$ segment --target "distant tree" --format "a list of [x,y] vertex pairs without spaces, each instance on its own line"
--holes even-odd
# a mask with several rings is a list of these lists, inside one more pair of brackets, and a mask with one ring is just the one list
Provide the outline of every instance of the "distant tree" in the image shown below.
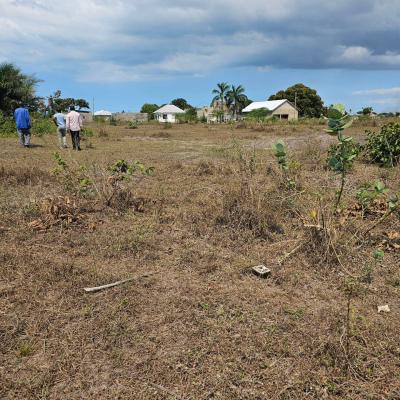
[[51,115],[59,109],[64,112],[68,110],[70,106],[75,106],[79,109],[84,108],[90,108],[88,101],[83,99],[67,98],[61,98],[61,92],[62,91],[58,90],[48,97],[48,110]]
[[197,112],[195,108],[191,107],[190,107],[185,110],[185,115],[187,119],[188,122],[193,122],[197,121]]
[[371,115],[373,112],[373,108],[371,107],[365,107],[361,110],[360,114],[365,115]]
[[0,66],[0,110],[6,115],[12,115],[13,111],[21,104],[22,104],[32,111],[39,111],[42,98],[36,96],[36,86],[41,81],[32,75],[23,74],[20,69],[11,63],[2,63]]
[[324,112],[324,107],[323,102],[321,98],[317,93],[317,91],[308,87],[303,84],[299,83],[292,86],[285,90],[281,90],[274,95],[269,96],[269,100],[275,100],[286,99],[290,101],[291,103],[296,104],[299,111],[299,115],[303,117],[318,118],[322,116]]
[[157,104],[147,103],[146,103],[142,105],[140,112],[143,113],[147,113],[148,115],[148,119],[154,119],[154,114],[153,114],[156,110],[160,108]]
[[236,86],[236,87],[232,85],[231,89],[227,92],[227,97],[230,101],[230,108],[233,112],[233,116],[236,121],[238,113],[240,113],[243,108],[246,107],[248,100],[247,96],[244,94],[245,90],[245,89],[242,85]]
[[181,109],[184,110],[191,108],[193,107],[184,99],[182,98],[178,98],[173,100],[172,99],[171,104],[172,104]]
[[217,119],[221,122],[223,117],[224,108],[230,100],[227,94],[230,88],[230,87],[227,82],[222,82],[217,84],[217,88],[213,89],[212,93],[215,94],[214,98],[212,99],[211,106],[213,106],[217,105],[219,109],[223,113],[218,113],[218,115]]
[[271,116],[271,112],[265,108],[261,108],[259,109],[255,109],[248,113],[247,116],[249,119],[253,119],[259,122],[260,122]]

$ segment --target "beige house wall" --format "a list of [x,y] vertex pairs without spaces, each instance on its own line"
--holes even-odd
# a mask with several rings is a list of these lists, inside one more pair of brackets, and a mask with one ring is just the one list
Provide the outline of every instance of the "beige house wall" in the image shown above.
[[279,117],[286,115],[288,116],[287,120],[297,120],[298,118],[298,111],[291,103],[287,102],[286,102],[273,111],[272,115]]

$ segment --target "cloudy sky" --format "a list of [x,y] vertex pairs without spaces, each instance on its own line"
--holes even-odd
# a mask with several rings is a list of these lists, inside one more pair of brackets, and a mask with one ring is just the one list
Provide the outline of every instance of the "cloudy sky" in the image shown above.
[[28,73],[34,73],[43,80],[39,87],[40,94],[46,96],[60,88],[65,97],[83,97],[91,101],[94,96],[96,109],[125,110],[138,110],[144,102],[165,103],[176,97],[184,97],[193,105],[199,106],[210,103],[212,90],[217,82],[225,81],[232,84],[243,84],[250,99],[262,100],[279,90],[299,82],[315,88],[327,104],[340,101],[355,111],[366,105],[380,111],[400,110],[400,0],[394,0],[168,0],[78,0],[0,0],[0,61],[13,62]]

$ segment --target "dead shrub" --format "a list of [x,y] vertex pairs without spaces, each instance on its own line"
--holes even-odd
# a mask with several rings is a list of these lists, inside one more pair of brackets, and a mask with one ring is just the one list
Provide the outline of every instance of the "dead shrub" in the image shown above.
[[348,219],[344,216],[335,214],[331,204],[329,203],[324,204],[320,201],[316,207],[307,212],[307,217],[303,219],[304,235],[304,244],[303,248],[311,264],[319,266],[335,266],[341,263],[341,257],[348,254],[352,237],[356,232],[356,228],[352,225],[352,221]]
[[250,231],[257,238],[272,240],[272,234],[284,234],[284,228],[279,222],[277,218],[280,214],[278,204],[272,204],[271,197],[266,192],[253,191],[242,185],[239,190],[232,189],[224,194],[221,214],[216,217],[216,224],[224,225],[239,231],[244,230]]
[[79,224],[83,222],[84,218],[83,214],[84,210],[79,206],[76,198],[59,196],[57,197],[50,197],[46,198],[38,204],[38,208],[40,217],[37,219],[29,223],[28,226],[34,230],[40,231],[44,231],[56,225],[62,225],[66,227]]
[[215,170],[215,166],[213,163],[206,161],[200,161],[195,167],[194,175],[198,176],[213,175]]
[[24,167],[7,168],[4,166],[0,166],[0,180],[9,184],[10,185],[29,185],[38,184],[47,181],[54,181],[54,177],[48,172],[35,167],[24,168]]

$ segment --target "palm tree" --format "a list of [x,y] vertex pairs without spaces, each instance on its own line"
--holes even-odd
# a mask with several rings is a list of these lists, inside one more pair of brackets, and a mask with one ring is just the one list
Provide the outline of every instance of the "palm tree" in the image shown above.
[[230,100],[231,104],[231,107],[233,111],[233,116],[235,120],[237,119],[237,115],[245,105],[248,100],[247,96],[244,94],[245,90],[245,88],[241,85],[240,85],[236,87],[232,85],[231,89],[227,92],[227,95]]
[[0,66],[0,111],[7,115],[11,115],[16,106],[22,103],[31,108],[36,108],[40,99],[35,96],[35,90],[37,83],[41,81],[30,75],[26,75],[22,73],[20,69],[13,64],[9,63],[2,63]]
[[226,105],[227,93],[230,88],[230,87],[226,82],[222,82],[217,84],[217,88],[212,91],[213,94],[215,94],[214,98],[212,99],[211,106],[214,106],[217,102],[219,109],[220,107],[220,111],[224,111],[224,106]]

